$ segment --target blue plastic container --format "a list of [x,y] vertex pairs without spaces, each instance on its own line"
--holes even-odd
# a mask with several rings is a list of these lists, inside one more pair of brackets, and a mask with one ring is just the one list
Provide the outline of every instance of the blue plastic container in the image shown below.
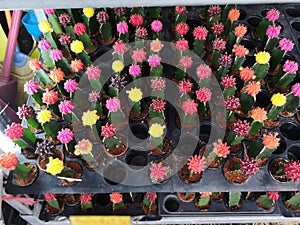
[[32,35],[36,41],[37,41],[39,37],[41,34],[41,32],[38,27],[38,21],[33,11],[29,11],[29,12],[25,14],[26,15],[22,18],[22,22],[26,29],[27,29],[28,33]]

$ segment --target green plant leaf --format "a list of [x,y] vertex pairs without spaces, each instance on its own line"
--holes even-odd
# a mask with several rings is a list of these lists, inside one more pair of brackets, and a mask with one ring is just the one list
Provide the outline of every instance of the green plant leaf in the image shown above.
[[58,199],[55,199],[47,201],[47,204],[51,207],[57,209],[59,209],[59,204],[57,200]]
[[259,154],[263,147],[263,144],[261,139],[258,139],[252,142],[251,143],[248,147],[248,150],[249,156],[254,158]]
[[229,195],[229,205],[230,207],[239,205],[239,203],[241,199],[241,192],[230,192]]
[[284,107],[286,111],[293,113],[295,113],[297,109],[300,105],[300,98],[292,94],[288,94],[290,95],[287,95],[287,101]]
[[271,71],[273,71],[281,61],[281,59],[282,59],[284,55],[284,50],[283,52],[280,48],[276,48],[272,51],[271,56],[270,63],[270,67]]
[[198,204],[198,206],[207,206],[205,205],[209,204],[210,198],[210,196],[206,196],[202,197],[202,195],[199,199]]
[[253,70],[257,80],[263,80],[267,74],[270,66],[269,67],[269,63],[264,64],[260,64],[256,63],[255,65],[254,63]]
[[258,133],[263,126],[263,124],[261,122],[257,121],[253,121],[251,124],[251,128],[249,132],[250,134],[254,135]]
[[300,207],[300,194],[299,192],[297,193],[290,199],[286,201],[287,204],[295,207]]
[[62,171],[60,172],[62,173],[57,174],[57,176],[70,178],[76,175],[76,172],[72,169],[68,167],[64,167]]
[[108,23],[101,24],[100,27],[100,32],[102,37],[104,41],[110,41],[112,38],[112,28],[110,22],[106,22]]
[[240,100],[241,106],[242,107],[240,107],[242,111],[243,111],[246,115],[254,103],[254,98],[246,93],[243,93],[241,96]]
[[272,52],[273,50],[277,45],[279,41],[279,39],[277,36],[276,38],[272,38],[267,41],[266,45],[264,50],[268,52]]
[[243,139],[244,141],[244,137],[242,136],[237,136],[233,142],[232,141],[231,145],[235,145],[240,144]]
[[257,201],[268,208],[271,208],[274,203],[272,199],[271,201],[270,197],[269,199],[267,195],[261,195],[257,200]]
[[283,110],[284,106],[279,107],[273,106],[272,107],[268,114],[268,119],[272,121],[276,120],[279,116],[279,113]]
[[260,21],[259,26],[255,33],[262,41],[266,36],[266,31],[268,26],[273,24],[272,23],[272,22],[266,19],[267,18],[262,18],[261,23]]
[[18,163],[16,166],[15,170],[14,171],[15,174],[22,179],[26,179],[28,176],[31,170],[31,169],[24,164],[22,164]]

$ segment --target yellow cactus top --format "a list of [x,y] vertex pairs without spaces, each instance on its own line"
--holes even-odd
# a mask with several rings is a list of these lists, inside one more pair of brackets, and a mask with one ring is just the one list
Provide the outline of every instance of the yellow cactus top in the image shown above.
[[90,18],[91,17],[94,15],[95,10],[92,8],[83,8],[83,12],[85,16]]
[[286,101],[286,96],[284,96],[284,95],[280,93],[275,93],[277,94],[273,94],[272,98],[271,96],[271,101],[274,106],[280,107],[284,105],[285,105]]
[[142,98],[143,94],[140,88],[138,88],[134,87],[136,88],[131,88],[131,89],[126,91],[126,92],[128,95],[129,99],[133,102],[139,102]]
[[61,173],[61,172],[63,169],[64,168],[63,161],[57,158],[53,159],[53,157],[49,157],[49,162],[50,163],[46,164],[46,169],[47,167],[46,171],[51,174],[53,175],[57,175],[57,174]]
[[41,21],[38,25],[39,29],[42,33],[53,32],[53,29],[51,25],[48,21],[44,20],[45,21]]
[[269,63],[269,61],[271,57],[269,53],[267,52],[261,51],[263,52],[260,52],[255,55],[256,59],[256,62],[259,64],[265,64]]
[[84,46],[82,42],[78,40],[74,40],[70,45],[71,51],[77,54],[81,53],[84,49]]
[[112,70],[116,73],[117,73],[121,72],[124,68],[124,63],[120,60],[115,60],[112,64]]
[[37,118],[38,122],[43,124],[44,123],[49,122],[52,116],[51,117],[51,112],[47,110],[42,110],[38,113],[37,114]]
[[92,125],[96,124],[96,123],[99,118],[98,114],[97,116],[97,111],[95,110],[91,110],[93,111],[88,110],[88,111],[83,113],[82,120],[82,121],[85,127],[86,126],[92,126]]
[[162,125],[158,123],[153,123],[150,128],[149,131],[149,133],[152,137],[157,138],[161,137],[163,135],[164,131],[165,125]]

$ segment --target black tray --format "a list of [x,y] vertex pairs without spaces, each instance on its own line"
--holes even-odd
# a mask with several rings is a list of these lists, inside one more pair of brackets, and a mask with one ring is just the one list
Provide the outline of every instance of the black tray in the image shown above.
[[[241,201],[242,207],[238,210],[233,211],[228,208],[225,202],[228,198],[228,193],[224,193],[224,197],[222,201],[216,200],[211,199],[210,208],[207,210],[201,211],[194,205],[194,201],[187,203],[183,202],[178,198],[176,193],[161,193],[159,199],[159,215],[164,216],[203,216],[226,215],[230,215],[235,216],[256,214],[255,215],[261,214],[265,214],[269,215],[276,216],[280,215],[280,211],[277,203],[276,202],[274,208],[270,210],[266,210],[259,208],[254,200],[246,200],[242,198]],[[169,199],[169,203],[173,204],[170,212],[166,207],[166,203]]]

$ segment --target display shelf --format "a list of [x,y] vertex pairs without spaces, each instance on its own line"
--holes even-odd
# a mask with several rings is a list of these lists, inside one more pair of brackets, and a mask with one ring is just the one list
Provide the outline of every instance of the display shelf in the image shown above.
[[[224,203],[214,203],[214,210],[206,212],[201,212],[196,208],[189,211],[193,203],[187,206],[178,208],[175,212],[169,213],[164,206],[166,198],[170,196],[177,196],[169,192],[197,192],[248,191],[295,191],[300,190],[300,184],[295,182],[281,183],[273,179],[268,172],[270,162],[276,158],[281,158],[299,160],[287,151],[289,147],[300,142],[289,135],[294,135],[289,125],[293,124],[300,129],[300,125],[296,117],[288,118],[280,117],[280,125],[286,125],[287,130],[283,132],[280,127],[271,130],[274,132],[279,132],[286,145],[284,152],[274,154],[269,158],[267,164],[253,177],[243,184],[233,184],[226,180],[223,174],[223,166],[227,159],[237,156],[243,159],[244,151],[237,154],[228,156],[223,162],[220,168],[216,169],[207,169],[204,174],[200,182],[193,184],[186,184],[181,180],[177,174],[170,178],[167,183],[160,185],[150,185],[147,166],[138,172],[133,171],[125,164],[126,170],[131,173],[131,177],[145,182],[149,180],[149,185],[143,186],[130,186],[121,184],[113,185],[107,183],[103,177],[96,172],[86,169],[79,158],[71,158],[65,157],[65,161],[76,161],[80,163],[83,169],[83,174],[82,181],[72,186],[62,186],[57,178],[40,170],[37,180],[31,185],[27,187],[19,187],[15,185],[11,173],[6,184],[7,192],[15,194],[70,193],[104,193],[119,192],[123,193],[134,192],[160,192],[158,202],[159,207],[157,215],[150,217],[141,214],[139,210],[131,209],[126,213],[132,215],[132,224],[177,224],[196,223],[200,224],[215,223],[244,223],[267,222],[290,222],[299,221],[299,214],[287,213],[282,205],[282,199],[279,199],[274,210],[267,211],[259,210],[254,200],[247,210],[236,212],[229,212]],[[68,212],[64,212],[56,216],[51,217],[47,217],[43,203],[37,203],[34,208],[34,212],[27,212],[23,213],[22,218],[32,224],[65,225],[70,224],[68,217],[71,214],[78,214],[78,207],[71,209],[67,207]],[[272,7],[278,8],[281,12],[280,18],[278,22],[284,29],[281,35],[290,39],[293,38],[296,44],[300,34],[296,28],[292,28],[292,24],[297,21],[287,9],[298,7],[292,4],[291,5],[272,5]],[[250,30],[245,37],[246,43],[254,41],[251,32],[255,26],[251,24],[250,17],[254,16],[261,18],[266,9],[270,9],[271,5],[248,6],[242,4],[239,8],[243,17],[239,22],[245,24]],[[33,8],[58,8],[79,7],[107,7],[120,6],[118,2],[113,1],[99,5],[100,3],[91,1],[87,2],[82,0],[80,4],[74,1],[71,6],[62,2],[57,3],[51,2],[38,1]],[[169,116],[167,136],[173,140],[174,136],[181,133],[174,123],[175,115]],[[198,11],[199,7],[189,7],[189,21],[198,19],[199,25]],[[287,57],[299,62],[299,45],[294,49]],[[155,2],[143,1],[139,4],[146,6],[153,6],[159,4]],[[199,2],[190,1],[183,4],[187,5],[199,5]],[[252,60],[257,50],[254,47],[250,49]],[[100,214],[111,214],[110,209],[101,210]],[[209,125],[210,121],[201,119],[200,124],[205,125]],[[205,4],[222,4],[216,0],[211,2],[205,2]],[[24,8],[30,8],[33,1],[28,0],[30,4],[26,6],[18,6]],[[132,6],[133,3],[122,2],[123,6]],[[176,5],[181,4],[180,1],[173,1],[171,5]],[[27,160],[21,157],[20,162],[28,161],[37,162],[34,160]],[[125,162],[126,155],[117,159]],[[196,136],[199,137],[199,133],[190,132]],[[149,155],[149,161],[156,158]],[[255,3],[247,0],[244,4]],[[125,177],[125,183],[130,183],[128,179]],[[266,3],[273,3],[278,2],[275,0]],[[103,208],[97,206],[98,212]],[[247,140],[243,143],[247,146]],[[162,6],[166,3],[159,3]],[[170,3],[165,4],[170,7]],[[169,112],[174,111],[169,108]],[[294,3],[298,1],[289,1]],[[205,144],[202,142],[201,147]],[[55,3],[55,7],[51,4]]]
[[[219,0],[211,0],[203,2],[196,0],[187,0],[189,1],[175,0],[162,2],[157,0],[142,0],[137,3],[133,1],[126,0],[121,2],[119,0],[103,1],[100,2],[95,0],[74,0],[71,2],[66,0],[62,1],[54,0],[55,1],[39,0],[29,0],[25,2],[16,0],[11,1],[9,0],[1,0],[1,6],[0,6],[2,10],[9,9],[18,9],[27,10],[31,9],[52,8],[73,8],[96,7],[120,7],[124,6],[128,7],[141,6],[164,6],[187,5],[197,5],[220,4],[241,4],[241,2],[236,0],[225,0],[227,1]],[[265,1],[243,0],[242,4],[266,4],[282,3],[282,0],[269,0]],[[288,0],[283,3],[300,3],[300,0]]]

